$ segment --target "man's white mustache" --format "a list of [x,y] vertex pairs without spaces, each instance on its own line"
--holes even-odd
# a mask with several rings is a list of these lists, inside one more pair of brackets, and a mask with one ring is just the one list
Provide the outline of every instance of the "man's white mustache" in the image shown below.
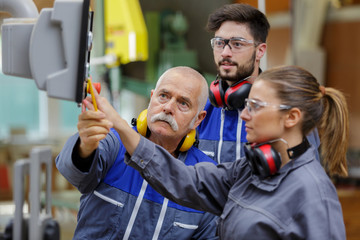
[[167,114],[163,113],[165,112],[160,112],[160,113],[153,115],[150,120],[151,120],[151,122],[159,121],[164,121],[168,123],[170,123],[169,124],[173,130],[174,131],[178,131],[178,125],[174,118],[171,115]]

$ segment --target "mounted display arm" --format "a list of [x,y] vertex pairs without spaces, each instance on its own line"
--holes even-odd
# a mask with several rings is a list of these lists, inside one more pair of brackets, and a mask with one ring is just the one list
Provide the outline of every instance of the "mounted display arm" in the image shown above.
[[13,18],[37,18],[39,14],[37,9],[36,6],[32,0],[0,0],[0,7],[1,11],[10,13],[11,14]]
[[27,78],[35,80],[38,89],[46,91],[49,97],[73,101],[80,103],[86,94],[86,83],[89,73],[89,69],[90,53],[92,45],[92,12],[89,10],[90,6],[90,0],[75,0],[71,1],[63,0],[55,0],[53,8],[45,8],[41,10],[40,15],[36,18],[11,18],[5,19],[2,28],[2,70],[4,74]]

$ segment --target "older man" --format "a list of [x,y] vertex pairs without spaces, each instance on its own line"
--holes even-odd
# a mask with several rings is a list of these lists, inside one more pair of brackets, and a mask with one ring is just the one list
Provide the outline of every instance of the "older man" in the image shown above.
[[[216,229],[215,216],[178,205],[163,197],[150,187],[138,172],[124,163],[125,148],[120,140],[118,132],[125,131],[135,132],[118,114],[105,98],[100,97],[95,93],[97,101],[98,111],[94,111],[90,98],[83,101],[83,111],[79,117],[78,128],[79,132],[68,140],[56,160],[56,166],[66,179],[76,187],[82,194],[78,216],[78,224],[75,231],[74,239],[216,239],[215,234]],[[155,90],[151,90],[151,97],[147,113],[147,135],[148,139],[162,146],[171,154],[188,165],[193,165],[198,162],[206,161],[215,163],[198,149],[191,145],[182,150],[183,139],[201,123],[207,113],[203,109],[207,99],[207,81],[196,71],[187,67],[175,67],[167,71],[159,78]]]

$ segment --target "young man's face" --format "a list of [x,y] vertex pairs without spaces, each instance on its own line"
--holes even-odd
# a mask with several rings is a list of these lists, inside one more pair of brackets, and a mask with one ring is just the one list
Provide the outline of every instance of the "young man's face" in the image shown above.
[[243,79],[251,75],[256,67],[258,67],[256,63],[256,49],[255,42],[247,26],[247,25],[239,23],[232,21],[225,21],[221,26],[215,33],[215,37],[226,39],[237,38],[242,38],[246,40],[253,41],[253,43],[244,43],[240,49],[234,50],[234,48],[230,49],[230,45],[226,45],[221,49],[213,49],[214,59],[218,72],[222,79],[232,81],[238,81]]

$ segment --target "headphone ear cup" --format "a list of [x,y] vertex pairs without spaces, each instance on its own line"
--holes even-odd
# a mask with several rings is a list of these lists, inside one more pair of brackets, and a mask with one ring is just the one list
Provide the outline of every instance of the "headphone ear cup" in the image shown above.
[[268,144],[257,145],[253,146],[249,143],[246,143],[244,149],[245,155],[254,174],[259,175],[262,177],[267,177],[276,173],[280,169],[281,165],[281,159],[279,154]]
[[147,135],[147,109],[144,109],[139,115],[136,121],[136,124],[137,130],[142,136],[146,137]]
[[209,91],[209,99],[211,104],[216,107],[223,107],[224,105],[223,98],[223,94],[224,92],[219,80],[218,79],[214,81],[210,84]]
[[255,161],[258,171],[260,176],[265,177],[267,177],[274,174],[280,169],[281,165],[281,158],[279,154],[268,144],[264,144],[257,147],[254,147]]
[[243,81],[229,87],[226,91],[224,97],[224,103],[232,109],[243,109],[244,107],[245,100],[248,96],[252,85],[247,81]]
[[[147,121],[147,109],[146,109],[141,112],[136,120],[136,124],[137,130],[142,136],[147,137],[148,132]],[[184,152],[190,149],[195,142],[196,140],[196,131],[197,130],[193,129],[186,135],[180,143],[180,147],[178,147],[179,151]]]
[[257,175],[259,174],[259,172],[257,168],[257,165],[255,161],[255,153],[253,149],[253,148],[250,143],[246,143],[244,148],[245,156],[248,161],[253,173]]
[[190,131],[185,137],[184,141],[182,143],[180,148],[179,149],[180,152],[184,152],[190,149],[196,140],[196,130],[194,129]]

